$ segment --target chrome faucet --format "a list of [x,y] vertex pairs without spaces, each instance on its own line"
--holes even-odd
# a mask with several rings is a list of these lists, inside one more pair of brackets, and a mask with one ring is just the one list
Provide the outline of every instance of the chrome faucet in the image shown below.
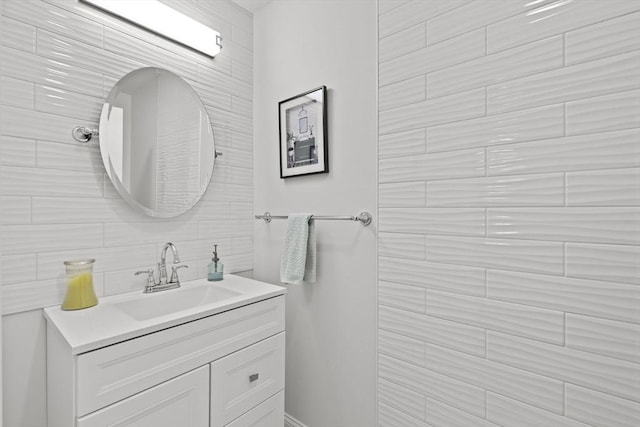
[[161,256],[159,266],[159,284],[163,285],[168,283],[167,282],[166,259],[167,249],[171,248],[173,255],[173,263],[176,264],[180,263],[178,252],[176,247],[172,242],[168,242],[163,245],[161,252]]
[[[159,276],[158,282],[155,281],[154,270],[152,269],[140,271],[136,271],[135,275],[143,274],[147,274],[147,283],[144,289],[144,293],[151,293],[180,287],[180,282],[177,270],[180,268],[188,268],[188,265],[174,265],[180,263],[178,252],[176,247],[172,242],[168,242],[163,245],[161,252],[161,259],[159,263],[157,263]],[[172,251],[173,255],[173,260],[172,273],[169,280],[167,280],[166,259],[166,254],[169,247]]]

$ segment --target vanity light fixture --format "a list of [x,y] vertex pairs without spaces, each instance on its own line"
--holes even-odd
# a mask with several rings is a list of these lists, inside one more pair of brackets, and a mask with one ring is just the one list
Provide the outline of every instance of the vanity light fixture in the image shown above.
[[191,48],[212,58],[221,51],[221,40],[220,33],[156,0],[129,0],[125,1],[103,0],[79,0],[118,16],[139,26]]

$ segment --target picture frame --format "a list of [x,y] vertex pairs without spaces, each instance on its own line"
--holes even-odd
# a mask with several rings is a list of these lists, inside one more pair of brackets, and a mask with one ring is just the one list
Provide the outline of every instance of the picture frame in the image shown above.
[[329,172],[328,157],[326,86],[323,85],[279,102],[279,142],[280,164],[280,178],[284,179],[299,176],[324,173]]

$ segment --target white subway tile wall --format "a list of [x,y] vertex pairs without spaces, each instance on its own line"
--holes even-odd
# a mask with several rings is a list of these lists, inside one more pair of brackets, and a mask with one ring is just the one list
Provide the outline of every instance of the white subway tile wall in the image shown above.
[[640,420],[640,2],[633,0],[528,1],[469,0],[465,1],[379,0],[379,274],[378,417],[380,426],[638,427]]
[[[170,3],[182,12],[221,31],[224,42],[222,51],[214,60],[73,0],[4,0],[2,23],[0,114],[0,232],[2,236],[3,315],[59,304],[64,294],[64,259],[80,257],[96,257],[94,285],[100,296],[142,289],[145,279],[132,273],[155,266],[162,243],[172,240],[178,248],[182,261],[191,267],[181,273],[183,280],[204,277],[212,245],[217,242],[228,272],[252,269],[252,50],[253,16],[226,0]],[[136,213],[117,193],[106,176],[96,141],[83,145],[71,139],[71,129],[77,125],[96,126],[103,99],[118,79],[129,71],[148,66],[165,68],[178,74],[194,87],[208,109],[214,128],[216,148],[225,154],[217,159],[212,182],[200,203],[183,215],[167,220],[156,220]]]

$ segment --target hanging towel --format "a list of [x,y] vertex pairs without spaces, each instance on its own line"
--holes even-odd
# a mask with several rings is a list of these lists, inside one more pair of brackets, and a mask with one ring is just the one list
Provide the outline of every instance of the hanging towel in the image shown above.
[[300,213],[298,214],[289,214],[288,219],[281,264],[280,275],[281,282],[289,284],[300,284],[304,281],[308,283],[314,283],[316,279],[316,245],[314,221],[310,220],[311,214]]

